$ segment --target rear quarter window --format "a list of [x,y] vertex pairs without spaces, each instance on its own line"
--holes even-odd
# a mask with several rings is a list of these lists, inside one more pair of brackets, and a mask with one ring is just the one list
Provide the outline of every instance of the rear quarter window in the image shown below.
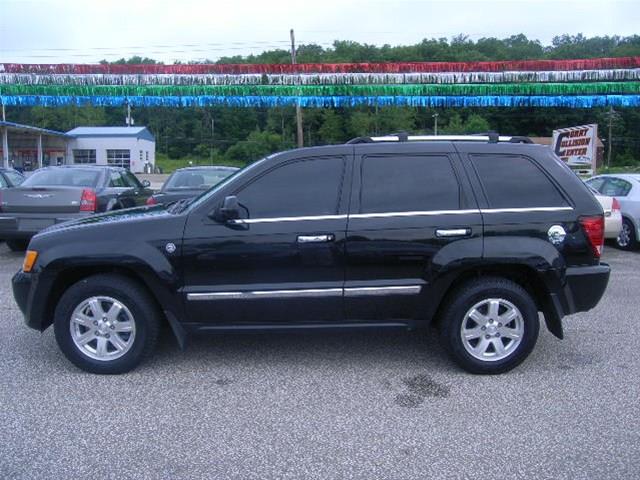
[[490,208],[526,208],[549,207],[561,207],[568,206],[568,203],[549,177],[530,159],[521,155],[473,154],[470,158],[478,174]]

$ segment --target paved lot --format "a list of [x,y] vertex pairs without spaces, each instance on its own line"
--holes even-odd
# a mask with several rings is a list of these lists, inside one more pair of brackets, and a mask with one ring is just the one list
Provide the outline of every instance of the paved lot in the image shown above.
[[0,478],[275,478],[368,479],[443,478],[632,479],[640,476],[640,254],[606,249],[605,259],[613,265],[613,277],[604,300],[595,310],[565,320],[567,339],[560,342],[543,329],[537,348],[526,363],[510,374],[494,377],[470,376],[455,368],[434,339],[415,334],[390,334],[227,336],[196,340],[187,352],[180,352],[168,334],[153,359],[131,374],[116,377],[94,376],[78,371],[59,354],[51,329],[42,335],[25,327],[10,293],[10,279],[22,260],[0,243]]

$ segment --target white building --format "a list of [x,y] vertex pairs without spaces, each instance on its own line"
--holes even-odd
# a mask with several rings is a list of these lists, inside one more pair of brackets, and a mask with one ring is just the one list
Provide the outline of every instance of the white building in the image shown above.
[[145,171],[145,165],[149,165],[152,172],[155,165],[155,139],[151,132],[145,127],[128,127],[76,127],[65,134],[72,138],[67,143],[66,163],[108,165],[121,166],[129,169],[135,173],[141,173]]
[[126,167],[135,173],[144,173],[146,164],[152,172],[155,165],[155,138],[146,127],[77,127],[67,133],[4,121],[0,121],[0,134],[2,138],[0,150],[1,166],[17,168],[28,171],[49,165],[78,164],[117,165]]

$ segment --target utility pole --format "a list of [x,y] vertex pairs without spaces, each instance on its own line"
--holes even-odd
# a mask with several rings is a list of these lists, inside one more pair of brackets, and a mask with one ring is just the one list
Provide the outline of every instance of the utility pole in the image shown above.
[[2,120],[3,122],[7,120],[6,119],[5,106],[3,102],[2,105]]
[[607,143],[608,143],[607,147],[608,151],[607,156],[607,169],[609,169],[611,164],[612,141],[612,127],[614,112],[611,106],[608,113],[608,139]]
[[[303,136],[302,113],[299,100],[296,103],[296,114],[297,136],[297,144],[298,148],[303,147],[303,143],[304,139]],[[297,62],[296,58],[295,39],[294,31],[293,29],[290,30],[291,48],[291,63],[295,65]]]
[[437,136],[438,134],[438,119],[439,115],[438,113],[434,113],[432,116],[434,119],[434,135]]
[[127,100],[127,112],[126,123],[128,127],[132,126],[133,121],[131,115],[131,107],[129,102]]

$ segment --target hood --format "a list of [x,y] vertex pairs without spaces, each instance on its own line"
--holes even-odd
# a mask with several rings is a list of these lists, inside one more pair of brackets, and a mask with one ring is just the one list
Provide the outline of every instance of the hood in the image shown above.
[[100,214],[92,215],[82,218],[65,222],[51,226],[40,232],[38,236],[45,235],[50,233],[75,229],[95,227],[104,225],[134,223],[153,218],[175,216],[167,212],[165,207],[160,204],[155,206],[147,206],[116,210]]

